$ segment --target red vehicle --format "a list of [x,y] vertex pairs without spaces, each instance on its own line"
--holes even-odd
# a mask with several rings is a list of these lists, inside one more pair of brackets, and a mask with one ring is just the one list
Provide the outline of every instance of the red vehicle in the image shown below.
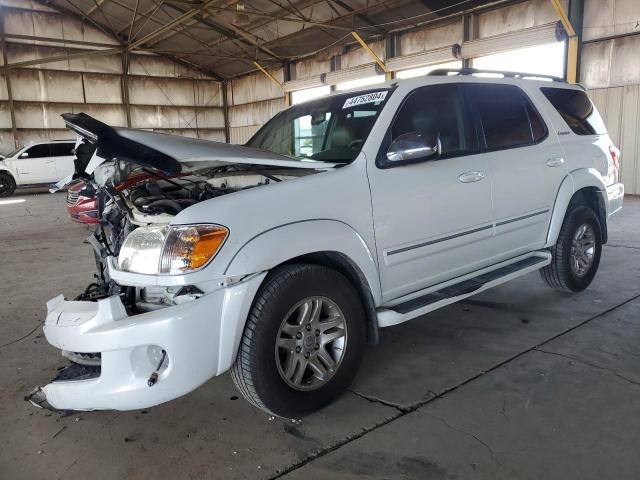
[[79,223],[90,224],[95,224],[99,223],[97,205],[97,200],[95,196],[95,191],[92,186],[84,181],[79,181],[68,188],[67,193],[66,208],[72,220]]
[[[66,205],[67,211],[73,221],[85,224],[99,224],[97,202],[95,195],[95,190],[92,185],[82,180],[68,187]],[[160,174],[151,175],[146,173],[140,173],[131,176],[125,181],[116,186],[117,191],[122,191],[145,180],[152,178],[171,178],[184,176],[184,174],[171,175],[166,177]]]

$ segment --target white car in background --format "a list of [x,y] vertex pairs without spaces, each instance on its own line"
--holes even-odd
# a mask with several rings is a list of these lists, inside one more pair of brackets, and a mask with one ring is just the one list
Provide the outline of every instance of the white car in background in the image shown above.
[[45,142],[36,142],[20,147],[0,160],[0,197],[12,196],[16,187],[46,185],[53,183],[73,173],[75,156],[73,152],[76,142],[72,140],[58,140]]

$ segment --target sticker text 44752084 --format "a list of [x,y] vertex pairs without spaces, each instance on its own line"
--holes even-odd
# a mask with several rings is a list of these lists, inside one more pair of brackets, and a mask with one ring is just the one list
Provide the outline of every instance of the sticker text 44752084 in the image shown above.
[[343,105],[343,109],[345,109],[359,105],[379,102],[384,101],[387,95],[388,91],[384,90],[385,91],[379,91],[348,98]]

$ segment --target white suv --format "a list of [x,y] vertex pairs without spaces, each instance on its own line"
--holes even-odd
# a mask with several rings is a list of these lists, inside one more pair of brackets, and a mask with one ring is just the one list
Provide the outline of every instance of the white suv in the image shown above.
[[74,140],[56,140],[58,141],[37,142],[22,146],[6,156],[0,156],[0,197],[10,196],[14,193],[16,186],[31,186],[46,185],[54,183],[74,172],[74,161],[75,156],[73,152],[75,144]]
[[[47,340],[73,362],[51,383],[34,391],[30,398],[35,404],[61,410],[136,409],[155,405],[183,395],[230,368],[235,385],[253,405],[277,415],[294,417],[324,406],[348,387],[358,367],[366,342],[376,343],[379,329],[404,322],[534,270],[553,288],[576,292],[588,286],[596,274],[610,216],[622,207],[624,188],[618,181],[619,156],[597,111],[580,86],[507,74],[502,78],[477,77],[473,71],[455,71],[389,83],[361,92],[336,94],[290,108],[276,115],[244,147],[109,127],[85,115],[64,115],[67,125],[84,138],[78,163],[96,188],[102,222],[92,240],[98,260],[100,281],[90,286],[77,302],[58,297],[50,300],[44,330]],[[115,189],[139,169],[146,171],[138,183]]]

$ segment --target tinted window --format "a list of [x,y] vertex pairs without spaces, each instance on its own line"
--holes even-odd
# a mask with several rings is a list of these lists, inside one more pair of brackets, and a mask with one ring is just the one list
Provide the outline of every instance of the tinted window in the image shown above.
[[51,156],[69,156],[73,155],[73,149],[75,145],[74,143],[55,143],[50,145]]
[[420,88],[410,93],[405,100],[392,126],[392,140],[401,135],[414,132],[426,134],[434,137],[439,134],[442,147],[442,156],[453,156],[467,153],[478,150],[477,140],[471,120],[465,111],[464,104],[460,89],[457,84],[447,84],[429,86]]
[[27,149],[25,153],[28,153],[28,158],[36,158],[49,157],[50,155],[49,144],[41,144],[39,145],[35,145]]
[[547,98],[567,123],[573,132],[579,135],[598,135],[607,133],[604,123],[597,110],[587,96],[585,92],[578,90],[545,87],[540,89]]
[[468,85],[470,99],[480,117],[485,138],[487,149],[498,149],[528,145],[540,140],[546,135],[546,129],[542,120],[525,95],[518,87],[507,85],[490,85]]

